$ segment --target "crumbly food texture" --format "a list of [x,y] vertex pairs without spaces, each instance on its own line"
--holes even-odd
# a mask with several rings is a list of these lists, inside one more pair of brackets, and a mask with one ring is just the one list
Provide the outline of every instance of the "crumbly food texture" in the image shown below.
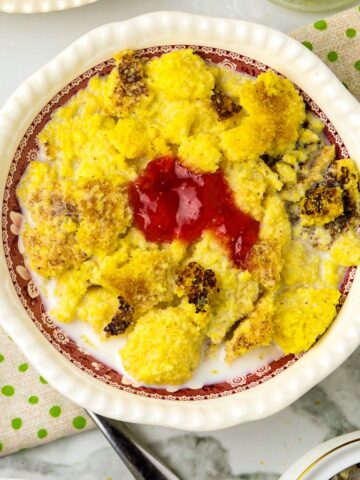
[[[354,160],[337,158],[334,146],[328,145],[323,132],[323,123],[308,110],[296,87],[288,80],[270,71],[250,79],[226,68],[208,63],[190,49],[183,49],[148,60],[128,49],[114,56],[114,68],[108,76],[96,76],[61,108],[57,109],[39,135],[39,158],[30,163],[18,186],[17,193],[25,218],[21,236],[27,266],[42,278],[42,293],[47,296],[50,282],[55,282],[56,305],[50,313],[60,322],[71,322],[78,319],[90,324],[104,342],[115,336],[124,336],[126,343],[120,354],[126,372],[140,383],[152,385],[180,385],[189,380],[202,358],[204,345],[210,343],[210,351],[225,342],[226,360],[231,362],[253,349],[276,342],[286,353],[301,353],[309,349],[326,330],[336,316],[340,294],[338,289],[347,267],[360,264],[360,241],[356,230],[359,218],[359,175]],[[251,250],[244,268],[234,266],[226,248],[212,232],[205,230],[197,241],[189,245],[179,239],[168,244],[149,243],[133,223],[133,214],[129,205],[128,187],[152,160],[165,155],[178,157],[183,165],[195,173],[223,172],[237,207],[260,222],[259,238]]]

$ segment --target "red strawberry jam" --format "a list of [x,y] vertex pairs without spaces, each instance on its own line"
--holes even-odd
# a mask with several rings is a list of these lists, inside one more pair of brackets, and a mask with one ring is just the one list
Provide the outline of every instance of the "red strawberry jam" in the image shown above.
[[248,253],[257,240],[259,231],[259,222],[243,212],[235,205],[232,193],[221,171],[213,173],[197,174],[183,166],[177,158],[169,157],[161,157],[150,162],[143,173],[130,185],[129,192],[130,204],[133,210],[135,226],[142,231],[149,242],[167,243],[177,239],[181,239],[189,243],[198,239],[204,230],[211,229],[217,236],[228,248],[235,264],[239,267],[245,267]]

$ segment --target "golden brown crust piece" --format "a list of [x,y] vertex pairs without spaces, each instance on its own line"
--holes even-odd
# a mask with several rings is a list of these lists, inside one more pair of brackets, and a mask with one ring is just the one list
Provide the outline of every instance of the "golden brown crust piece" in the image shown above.
[[175,277],[173,265],[167,261],[167,251],[150,250],[152,251],[138,251],[123,264],[110,264],[107,266],[103,266],[102,270],[96,281],[100,285],[114,292],[119,296],[123,297],[126,301],[134,310],[134,320],[137,320],[141,315],[161,302],[169,302],[173,299],[175,287]]
[[118,296],[119,303],[119,307],[117,312],[108,325],[104,328],[104,332],[109,336],[119,335],[124,333],[133,322],[133,318],[134,310],[132,306],[126,302],[122,296]]
[[234,332],[231,339],[227,341],[225,346],[226,352],[226,356],[225,358],[227,362],[232,362],[238,357],[243,355],[254,348],[270,344],[272,340],[274,330],[273,317],[275,309],[274,302],[274,293],[270,291],[262,297],[260,299],[249,316],[242,320]]
[[124,276],[118,275],[120,276],[112,278],[112,285],[115,290],[122,293],[123,297],[128,299],[130,303],[135,305],[138,307],[141,305],[147,305],[150,301],[150,297],[151,291],[148,284],[144,279],[137,277],[133,278],[125,274]]
[[218,116],[221,120],[229,118],[234,115],[240,112],[242,108],[241,106],[232,101],[232,99],[219,89],[215,88],[211,97],[211,101],[212,105]]
[[261,241],[254,245],[249,254],[247,261],[247,266],[254,279],[267,289],[274,287],[280,280],[282,265],[282,252],[281,243],[274,241]]
[[359,182],[358,173],[352,159],[342,159],[332,162],[328,169],[326,177],[329,184],[341,186],[342,190],[343,214],[334,221],[325,226],[331,233],[334,238],[338,236],[338,234],[345,230],[352,224],[357,224],[359,213]]
[[51,197],[51,203],[49,212],[51,216],[63,216],[71,218],[75,223],[79,223],[79,213],[77,205],[71,201],[67,201],[63,196],[59,194],[54,192]]
[[58,276],[64,271],[69,269],[78,267],[80,263],[86,259],[86,255],[82,252],[77,244],[74,232],[68,232],[59,223],[55,222],[45,222],[38,224],[33,228],[28,225],[25,226],[22,237],[27,254],[30,260],[31,268],[37,273],[47,278]]
[[143,64],[134,51],[126,50],[122,54],[115,56],[116,68],[114,75],[115,82],[112,94],[112,100],[120,112],[128,113],[136,105],[143,96],[147,95],[148,91],[145,82],[145,76]]
[[334,186],[323,183],[313,185],[305,194],[305,196],[301,202],[300,211],[302,222],[304,226],[320,225],[324,225],[334,220],[343,213],[342,191],[339,186]]
[[131,218],[130,210],[127,203],[127,192],[120,186],[106,179],[91,179],[83,182],[78,188],[76,195],[80,222],[77,234],[77,239],[82,250],[89,255],[96,254],[97,250],[109,250],[116,247],[116,240],[119,235],[124,233],[130,224]]
[[176,282],[179,287],[183,288],[188,297],[189,304],[194,304],[196,308],[196,313],[205,312],[208,302],[208,296],[211,290],[215,289],[216,281],[215,273],[210,269],[204,269],[199,263],[192,261],[179,274]]

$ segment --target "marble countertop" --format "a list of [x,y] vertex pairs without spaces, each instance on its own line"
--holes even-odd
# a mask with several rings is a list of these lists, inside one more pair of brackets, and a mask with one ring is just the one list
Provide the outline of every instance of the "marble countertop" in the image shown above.
[[[133,430],[184,480],[275,480],[298,458],[308,450],[325,440],[338,435],[360,429],[360,410],[358,406],[360,395],[360,350],[358,350],[333,374],[291,406],[281,412],[266,419],[211,433],[189,433],[156,427],[132,426]],[[36,480],[71,480],[128,480],[132,478],[99,431],[92,431],[54,442],[50,444],[0,459],[0,478],[18,478]]]
[[[334,373],[290,407],[267,419],[216,432],[196,434],[155,427],[132,426],[135,432],[184,480],[275,480],[302,454],[324,440],[338,435],[360,429],[360,412],[358,405],[360,394],[360,350],[358,350]],[[295,13],[275,6],[264,0],[100,0],[99,2],[76,10],[34,16],[0,14],[0,60],[2,67],[0,74],[0,106],[21,81],[83,33],[102,24],[157,10],[176,10],[256,21],[286,31],[294,30],[304,24],[313,22],[319,15]],[[100,433],[95,430],[0,459],[0,478],[18,478],[36,480],[56,480],[73,478],[77,480],[131,480],[130,475]]]

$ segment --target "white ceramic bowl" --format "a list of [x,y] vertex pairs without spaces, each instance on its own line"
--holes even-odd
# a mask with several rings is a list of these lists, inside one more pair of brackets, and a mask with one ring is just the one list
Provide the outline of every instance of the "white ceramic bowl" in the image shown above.
[[[310,51],[284,34],[263,26],[236,20],[203,17],[175,12],[157,12],[98,28],[82,37],[21,85],[5,105],[0,114],[0,156],[2,163],[0,174],[0,186],[3,191],[14,154],[26,130],[38,113],[51,98],[73,79],[88,69],[110,58],[115,51],[125,48],[141,48],[165,45],[198,45],[223,49],[255,59],[268,65],[291,79],[314,100],[338,131],[352,157],[360,160],[360,106],[327,67]],[[175,427],[190,430],[213,430],[270,415],[289,405],[336,368],[353,352],[360,342],[360,274],[356,272],[350,292],[338,316],[329,330],[311,350],[283,371],[252,388],[227,395],[188,400],[181,397],[176,400],[161,399],[155,395],[149,397],[116,388],[89,375],[62,356],[47,340],[26,313],[15,290],[5,260],[2,246],[0,269],[2,280],[0,284],[0,322],[35,367],[61,393],[84,407],[106,416],[116,419]],[[3,212],[3,223],[8,221],[8,212]]]
[[0,11],[11,13],[37,13],[54,11],[67,9],[80,6],[91,3],[93,3],[98,0],[0,0]]
[[317,446],[292,465],[288,471],[281,476],[280,480],[327,480],[346,469],[359,463],[360,455],[360,431],[356,431],[348,434],[337,437]]

